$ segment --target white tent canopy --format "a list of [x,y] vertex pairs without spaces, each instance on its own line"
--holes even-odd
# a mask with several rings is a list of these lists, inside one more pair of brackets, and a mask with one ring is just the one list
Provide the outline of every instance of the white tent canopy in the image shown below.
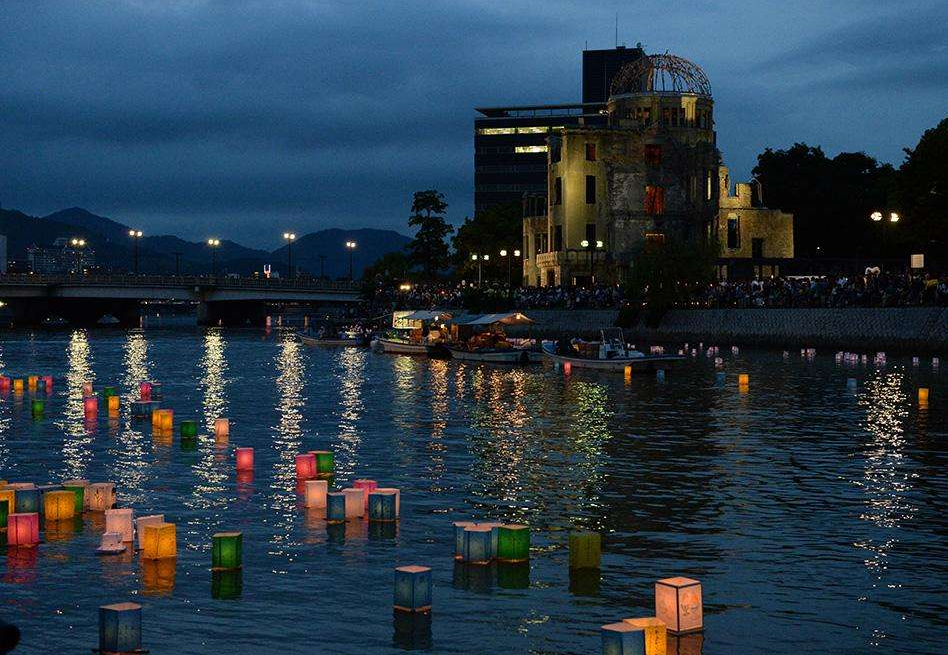
[[481,315],[462,323],[463,325],[478,326],[490,325],[498,323],[505,325],[521,325],[534,323],[535,322],[519,312],[501,313]]

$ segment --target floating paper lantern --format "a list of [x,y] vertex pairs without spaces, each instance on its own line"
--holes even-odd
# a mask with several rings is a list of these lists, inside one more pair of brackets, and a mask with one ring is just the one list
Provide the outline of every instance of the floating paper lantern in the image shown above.
[[73,479],[64,481],[62,485],[64,490],[71,490],[76,496],[76,514],[80,514],[83,510],[88,508],[88,495],[85,491],[89,484],[88,480],[84,479]]
[[564,375],[568,375],[567,376],[571,374],[571,362],[568,362],[568,361],[563,363],[563,369]]
[[383,488],[379,487],[374,491],[381,492],[393,492],[395,495],[395,514],[396,518],[400,517],[400,493],[399,489],[393,488]]
[[7,518],[7,542],[8,546],[33,546],[39,543],[39,514],[35,512],[27,513],[14,512],[9,514]]
[[83,397],[89,397],[93,395],[93,385],[91,381],[84,381],[82,387]]
[[122,603],[100,606],[99,611],[99,653],[122,653],[137,652],[141,650],[142,615],[140,604],[127,602]]
[[16,488],[15,501],[15,511],[18,513],[38,513],[40,510],[40,491],[31,485],[29,488]]
[[132,413],[132,418],[137,419],[146,419],[151,416],[152,412],[153,403],[150,401],[138,400],[140,401],[133,401],[131,405]]
[[643,630],[644,634],[644,655],[666,655],[667,645],[667,629],[665,623],[655,617],[642,617],[638,618],[633,618],[623,619],[623,622]]
[[646,651],[645,640],[645,633],[643,629],[624,622],[602,625],[601,630],[602,655],[645,655]]
[[529,527],[524,525],[511,524],[500,526],[498,534],[498,539],[497,556],[499,560],[511,562],[518,562],[525,561],[529,558],[530,538]]
[[496,559],[497,557],[499,538],[499,529],[505,524],[501,523],[493,523],[490,522],[486,523],[479,523],[478,525],[482,527],[490,528],[491,532],[491,548],[490,555],[491,559]]
[[353,488],[360,489],[364,489],[365,493],[365,507],[368,508],[368,496],[370,492],[378,488],[378,484],[377,481],[369,479],[358,479],[353,481]]
[[940,362],[939,358],[937,357],[933,357],[932,360],[932,366],[934,367],[938,367]]
[[[66,490],[56,490],[46,492],[44,496],[44,515],[47,520],[61,520],[73,518],[76,514],[76,497],[74,492]],[[81,500],[80,502],[80,512],[81,510]]]
[[462,561],[464,560],[464,530],[468,527],[476,525],[474,522],[462,521],[453,523],[455,538],[455,552],[454,554],[455,560]]
[[133,509],[128,508],[121,509],[110,509],[105,511],[106,529],[107,532],[115,532],[120,534],[122,542],[129,543],[133,542],[134,538]]
[[222,532],[212,535],[212,567],[215,569],[232,569],[242,567],[242,532]]
[[6,529],[8,524],[8,517],[10,513],[10,501],[4,497],[0,497],[0,529]]
[[920,358],[916,356],[912,356],[912,365],[918,367],[920,362]]
[[114,555],[123,553],[127,549],[123,541],[121,532],[107,531],[102,534],[100,545],[96,550],[97,555]]
[[85,417],[88,418],[94,417],[97,415],[98,407],[98,399],[94,396],[89,396],[83,399],[83,408]]
[[571,532],[568,539],[569,547],[569,569],[596,569],[600,568],[601,552],[601,535],[596,532],[586,531],[588,532]]
[[102,394],[104,398],[112,397],[118,395],[114,386],[104,386]]
[[226,600],[239,599],[242,593],[242,569],[227,569],[225,570],[212,570],[211,596],[215,599]]
[[346,495],[341,492],[331,492],[327,494],[327,513],[326,517],[327,523],[338,523],[346,521]]
[[113,507],[115,500],[115,487],[114,483],[92,483],[85,489],[88,496],[88,507],[91,511],[104,512]]
[[191,437],[196,437],[197,433],[197,422],[194,420],[183,420],[180,424],[180,435],[182,438]]
[[254,464],[254,448],[246,447],[235,449],[236,467],[238,471],[252,471]]
[[162,386],[160,382],[151,381],[151,399],[156,401],[162,400],[163,396]]
[[320,474],[331,474],[334,470],[334,454],[330,451],[315,450],[309,452],[316,457],[317,471]]
[[149,515],[140,517],[135,520],[136,536],[139,548],[142,548],[142,541],[144,528],[149,525],[155,525],[164,523],[164,514],[159,514],[157,515]]
[[665,623],[669,632],[682,633],[702,630],[703,624],[702,588],[699,581],[683,577],[675,577],[660,580],[655,583],[655,599],[656,617]]
[[368,494],[368,516],[369,520],[374,522],[383,521],[383,522],[394,521],[398,518],[396,507],[397,494],[391,491],[382,491],[374,490]]
[[413,565],[395,568],[394,597],[394,608],[399,611],[412,612],[425,612],[431,610],[432,600],[432,581],[431,568]]
[[364,517],[365,511],[365,491],[361,489],[348,488],[341,491],[345,496],[345,514],[347,519]]
[[173,430],[173,421],[174,413],[172,409],[161,409],[160,420],[159,426],[162,430],[169,431],[169,432]]
[[118,415],[120,406],[120,400],[117,395],[107,396],[108,409],[109,415]]
[[304,480],[317,477],[317,465],[316,456],[310,453],[296,455],[295,459],[296,473],[297,479]]
[[214,425],[215,438],[220,441],[225,441],[229,435],[229,418],[216,418]]
[[33,399],[31,403],[31,414],[33,418],[42,418],[44,414],[45,408],[45,402],[40,399]]
[[929,388],[918,388],[918,401],[920,404],[927,403],[929,398]]
[[475,525],[466,527],[463,533],[463,550],[462,555],[465,562],[472,564],[489,564],[491,557],[491,528],[488,526]]
[[749,385],[749,374],[741,373],[738,377],[738,382],[740,386],[745,386]]
[[0,391],[9,391],[11,387],[11,379],[6,376],[0,376]]
[[24,380],[19,378],[13,380],[13,389],[15,393],[22,393],[24,390]]
[[142,549],[142,557],[146,559],[163,559],[176,557],[176,528],[174,523],[157,523],[144,525],[144,533],[140,537]]
[[35,390],[39,379],[39,377],[35,375],[31,375],[26,378],[29,390]]
[[624,367],[624,379],[627,381],[631,381],[632,377],[632,369],[631,365],[628,365]]
[[140,396],[140,401],[150,401],[152,397],[152,386],[150,382],[141,382],[139,386]]
[[327,503],[326,497],[328,492],[328,484],[326,480],[305,480],[305,506],[308,508],[325,508]]

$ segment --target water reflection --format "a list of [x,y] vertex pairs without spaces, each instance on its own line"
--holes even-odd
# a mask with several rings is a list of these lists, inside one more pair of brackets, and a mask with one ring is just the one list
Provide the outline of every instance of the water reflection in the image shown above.
[[[273,429],[275,433],[272,446],[277,456],[274,465],[271,488],[271,505],[276,513],[271,544],[282,549],[287,546],[294,526],[296,506],[295,456],[302,451],[302,413],[305,403],[303,392],[305,368],[301,345],[291,332],[280,332],[281,339],[274,363],[279,374],[275,382],[278,392],[276,409],[279,415],[279,422]],[[270,554],[286,554],[280,550]]]
[[204,341],[204,352],[200,365],[202,373],[200,384],[204,388],[203,406],[205,422],[208,429],[213,432],[215,420],[220,417],[226,417],[230,414],[226,392],[228,365],[225,353],[227,344],[224,338],[223,331],[219,328],[209,328],[205,334]]
[[67,347],[66,400],[62,421],[59,425],[65,433],[63,442],[64,478],[83,478],[92,454],[91,449],[97,427],[94,419],[86,420],[83,408],[83,385],[85,381],[95,382],[95,374],[93,370],[93,360],[86,329],[76,329],[71,333]]
[[336,474],[344,478],[351,477],[358,465],[358,450],[361,440],[358,424],[363,410],[362,389],[365,379],[364,369],[368,353],[364,350],[352,348],[345,348],[338,351],[336,358],[335,375],[339,392],[339,403],[338,434],[333,443],[333,449],[337,451],[335,463]]

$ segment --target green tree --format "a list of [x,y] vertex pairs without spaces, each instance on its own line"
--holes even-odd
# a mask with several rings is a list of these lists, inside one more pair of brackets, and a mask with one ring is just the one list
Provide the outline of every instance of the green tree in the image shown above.
[[897,191],[898,203],[904,215],[904,221],[901,227],[910,240],[908,244],[915,252],[924,252],[931,257],[945,252],[948,223],[948,118],[944,118],[936,127],[925,131],[914,149],[905,148],[906,158],[898,170]]
[[414,238],[407,246],[412,262],[419,266],[429,279],[437,277],[446,269],[449,263],[449,248],[446,239],[453,232],[453,228],[447,224],[444,215],[448,206],[444,201],[444,195],[435,190],[414,192],[409,225],[418,228]]
[[506,249],[510,258],[513,250],[521,249],[522,235],[522,205],[515,202],[496,206],[475,213],[474,218],[466,218],[451,242],[455,252],[455,265],[457,274],[470,279],[472,275],[476,277],[477,264],[470,259],[472,254],[490,254],[490,259],[484,269],[485,274],[493,278],[500,277],[506,283],[508,262],[513,268],[511,277],[516,281],[521,278],[521,260],[515,259],[509,262],[499,256],[500,251]]

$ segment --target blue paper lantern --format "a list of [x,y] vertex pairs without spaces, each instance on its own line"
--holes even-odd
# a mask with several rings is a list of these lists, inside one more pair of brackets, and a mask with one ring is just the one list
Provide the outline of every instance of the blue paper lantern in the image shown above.
[[42,495],[39,489],[33,488],[28,489],[16,489],[15,500],[15,513],[39,513]]
[[129,652],[141,649],[141,625],[142,619],[141,606],[134,603],[120,603],[109,605],[101,606],[99,610],[99,651],[104,652]]
[[614,623],[601,626],[602,650],[602,655],[646,655],[644,630],[626,623]]
[[395,568],[394,599],[394,608],[401,611],[412,612],[424,612],[431,609],[432,601],[432,581],[431,568],[413,565]]
[[463,555],[464,561],[474,564],[488,564],[491,558],[491,526],[470,526],[464,529],[463,538]]
[[462,561],[464,560],[464,530],[468,527],[476,525],[476,524],[472,522],[462,521],[453,523],[455,535],[455,559]]
[[341,492],[331,492],[327,494],[327,514],[326,518],[327,522],[332,523],[344,522],[346,518],[345,507],[345,494]]
[[374,491],[368,494],[368,517],[370,521],[394,521],[397,519],[396,508],[396,494],[393,492],[378,492]]

